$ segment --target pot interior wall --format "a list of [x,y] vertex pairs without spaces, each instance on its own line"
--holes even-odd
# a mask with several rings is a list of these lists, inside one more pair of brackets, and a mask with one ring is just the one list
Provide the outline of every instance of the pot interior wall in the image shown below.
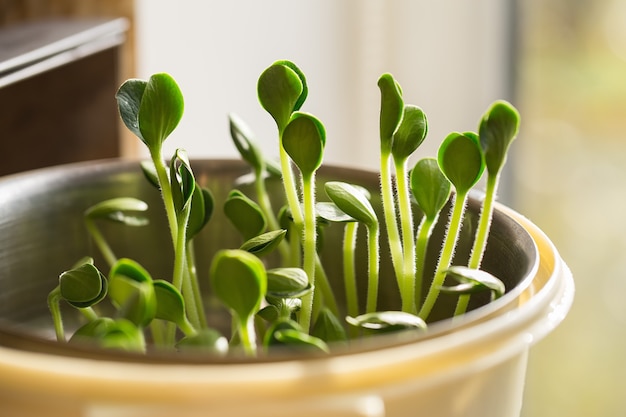
[[[98,266],[106,273],[106,265],[90,240],[82,221],[82,213],[89,207],[107,198],[132,196],[147,201],[151,226],[133,228],[111,223],[99,224],[118,257],[134,258],[150,271],[154,278],[170,279],[173,252],[159,192],[147,183],[135,161],[98,163],[83,164],[47,169],[0,179],[0,345],[6,339],[7,331],[52,338],[52,325],[46,302],[47,295],[58,282],[58,275],[84,256],[93,256]],[[244,182],[249,170],[241,162],[212,160],[192,162],[196,178],[212,191],[217,203],[212,220],[197,241],[196,254],[201,285],[208,287],[208,269],[213,253],[219,248],[234,248],[243,243],[221,211],[221,204],[234,185],[253,197],[252,188]],[[504,280],[507,291],[515,287],[531,270],[537,256],[533,241],[523,228],[501,213],[496,213],[482,268]],[[343,229],[341,225],[330,225],[324,229],[323,246],[323,261],[340,303],[343,298],[341,247]],[[359,184],[378,194],[378,174],[325,166],[318,174],[319,185],[329,180],[340,180]],[[399,309],[398,289],[392,273],[385,241],[382,239],[380,309]],[[479,203],[473,200],[468,209],[454,263],[463,264],[467,260],[479,212]],[[431,242],[426,270],[434,270],[448,215],[442,215]],[[456,301],[455,297],[444,295],[432,315],[435,320],[448,316]],[[268,183],[275,209],[281,206],[282,185],[277,179]],[[362,303],[365,299],[366,261],[357,266]],[[361,230],[358,259],[366,259],[364,230]],[[471,309],[488,301],[483,297],[472,297]],[[217,320],[221,310],[217,309],[211,320]],[[380,212],[380,201],[375,198],[373,203]],[[318,193],[319,200],[325,198],[322,188]]]

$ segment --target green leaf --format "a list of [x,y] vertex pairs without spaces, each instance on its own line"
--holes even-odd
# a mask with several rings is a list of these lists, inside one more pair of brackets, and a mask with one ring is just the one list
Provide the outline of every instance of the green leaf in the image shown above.
[[256,173],[262,173],[265,169],[265,163],[260,149],[256,143],[254,135],[248,126],[244,121],[235,114],[231,113],[229,116],[230,134],[233,141],[243,160],[247,162],[253,169]]
[[291,116],[303,99],[301,99],[302,96],[306,97],[306,91],[305,86],[298,72],[294,71],[291,67],[280,62],[275,62],[260,75],[257,85],[257,92],[259,101],[262,107],[273,117],[277,124],[280,133],[283,131]]
[[259,205],[239,191],[233,190],[224,204],[224,212],[226,216],[240,233],[241,233],[245,240],[249,240],[263,233],[267,226],[267,221],[263,212]]
[[203,329],[193,336],[187,336],[180,340],[175,346],[182,352],[197,352],[214,354],[218,356],[225,356],[228,352],[229,346],[227,338],[216,330],[212,329]]
[[195,180],[187,154],[183,149],[177,149],[173,157],[170,162],[170,180],[172,191],[172,196],[177,213],[180,213],[187,208],[190,203],[196,187]]
[[505,292],[505,284],[499,279],[486,271],[458,265],[453,265],[445,271],[449,276],[457,280],[460,284],[453,287],[442,287],[441,290],[446,293],[463,294],[471,294],[487,290],[491,291],[492,295],[492,299],[496,299],[502,296]]
[[331,202],[317,202],[315,208],[316,206],[316,215],[321,218],[327,221],[332,222],[338,222],[343,223],[354,222],[358,221],[356,219],[350,216],[340,209],[335,203]]
[[108,329],[114,326],[114,320],[108,317],[99,317],[94,320],[90,321],[77,329],[70,339],[70,343],[78,342],[82,343],[87,342],[97,342],[102,336],[108,332]]
[[142,98],[147,85],[146,80],[131,79],[124,82],[118,90],[116,94],[116,98],[121,119],[129,130],[145,143],[145,141],[139,127],[139,110]]
[[145,352],[145,342],[143,330],[132,322],[123,318],[115,320],[112,324],[106,326],[104,334],[101,335],[99,343],[103,348],[110,349],[116,349],[133,352]]
[[328,343],[335,342],[344,342],[348,339],[344,328],[339,320],[328,308],[324,307],[320,312],[310,334]]
[[104,219],[121,223],[130,226],[142,226],[148,224],[148,218],[141,216],[130,215],[129,212],[143,212],[147,210],[148,206],[144,201],[128,197],[122,197],[106,200],[95,205],[86,210],[85,217],[92,220],[99,219]]
[[187,226],[187,239],[188,241],[192,239],[199,233],[200,233],[209,221],[213,212],[215,203],[213,195],[208,189],[201,187],[196,183],[192,197],[190,214]]
[[451,186],[449,181],[441,171],[436,159],[432,158],[423,158],[417,162],[411,172],[410,183],[412,193],[416,200],[418,205],[428,219],[434,219],[442,209],[450,197],[451,191]]
[[266,255],[270,253],[277,248],[286,235],[287,231],[283,229],[267,232],[254,237],[246,241],[240,248],[241,249],[251,253],[259,257]]
[[392,148],[392,154],[395,160],[400,161],[406,160],[422,143],[426,136],[428,128],[426,116],[423,111],[419,107],[411,105],[406,105],[403,112],[403,116],[397,129],[393,135]]
[[110,318],[104,317],[93,320],[76,330],[70,340],[71,343],[91,343],[103,348],[125,350],[123,351],[141,352],[145,352],[145,341],[142,328],[140,329],[131,322],[125,319],[118,319],[114,320]]
[[309,283],[307,274],[302,268],[287,267],[283,268],[278,268],[267,270],[267,296],[278,298],[290,298],[301,297],[312,290],[311,284]]
[[417,316],[406,312],[398,311],[383,311],[364,314],[356,317],[346,317],[346,321],[350,324],[354,326],[370,330],[386,332],[411,329],[425,330],[427,326],[423,319]]
[[285,329],[281,330],[274,331],[274,336],[281,344],[300,348],[325,353],[329,353],[328,345],[322,340],[316,337],[310,335],[302,331],[291,329]]
[[153,283],[156,300],[156,307],[155,318],[166,320],[177,324],[181,327],[184,327],[186,321],[184,300],[182,295],[178,289],[168,281],[160,280],[155,280]]
[[63,272],[59,278],[59,284],[61,295],[66,301],[75,307],[80,308],[84,308],[92,306],[101,301],[107,295],[107,281],[101,272],[92,263],[84,263],[76,268]]
[[161,73],[152,75],[148,81],[141,99],[138,115],[139,128],[143,140],[151,151],[161,148],[162,144],[177,126],[182,117],[184,109],[184,102],[182,93],[175,81],[169,74]]
[[152,278],[148,271],[144,268],[137,262],[131,259],[125,258],[121,258],[113,265],[109,274],[111,275],[123,275],[137,282],[152,282]]
[[275,64],[285,65],[295,72],[298,76],[302,84],[302,91],[296,102],[294,106],[293,111],[297,111],[301,108],[305,101],[308,94],[308,88],[306,79],[305,75],[300,68],[295,65],[292,61],[286,60],[278,60]]
[[463,194],[468,192],[479,180],[484,170],[485,165],[483,156],[477,135],[470,132],[462,133],[453,132],[446,137],[440,146],[438,153],[438,162],[441,170],[454,186],[458,194]]
[[347,183],[339,181],[330,181],[324,184],[326,194],[334,202],[337,207],[351,217],[364,224],[368,227],[372,227],[378,225],[378,220],[375,212],[371,204],[361,189]]
[[305,176],[310,175],[319,168],[322,163],[326,138],[323,124],[317,118],[307,113],[295,112],[284,130],[282,138],[282,146],[290,157]]
[[253,316],[259,309],[267,290],[267,275],[263,263],[255,256],[243,250],[236,249],[232,250],[222,250],[216,253],[211,265],[211,283],[214,294],[239,317],[241,322],[245,322]]
[[137,263],[129,259],[122,258],[111,268],[109,279],[109,292],[110,298],[114,306],[121,312],[122,316],[139,326],[144,327],[155,317],[157,306],[156,297],[152,279],[146,270]]
[[517,110],[509,103],[505,101],[496,101],[488,110],[483,117],[479,126],[479,133],[480,141],[484,154],[488,172],[493,175],[497,175],[506,162],[507,154],[510,145],[517,135],[519,128],[520,120],[520,116]]
[[380,129],[381,149],[384,154],[390,152],[392,147],[393,134],[395,132],[402,117],[404,105],[402,97],[402,92],[400,87],[391,74],[385,73],[378,79],[378,84],[381,94],[380,119]]

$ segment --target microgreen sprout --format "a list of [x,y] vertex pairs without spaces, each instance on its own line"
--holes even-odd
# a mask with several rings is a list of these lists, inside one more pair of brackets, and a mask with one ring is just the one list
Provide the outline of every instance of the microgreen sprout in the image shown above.
[[[131,197],[116,197],[93,205],[85,211],[84,220],[88,233],[110,269],[107,275],[99,271],[91,257],[83,258],[59,276],[59,282],[47,297],[58,341],[67,341],[59,304],[66,303],[80,312],[82,322],[68,342],[90,342],[101,347],[146,352],[152,349],[194,350],[220,356],[232,353],[254,357],[280,349],[296,349],[326,355],[335,344],[349,345],[357,337],[398,331],[423,332],[441,292],[458,297],[455,314],[465,313],[470,295],[487,290],[493,300],[503,295],[505,286],[497,277],[479,269],[488,238],[496,190],[509,147],[519,128],[519,114],[509,103],[498,101],[483,115],[477,132],[451,133],[442,141],[436,158],[421,158],[409,169],[409,160],[427,136],[428,124],[424,111],[415,105],[405,104],[401,87],[391,74],[384,74],[377,80],[380,91],[380,195],[374,196],[372,190],[338,179],[318,185],[317,174],[324,157],[327,133],[321,120],[302,109],[309,91],[304,73],[291,61],[276,61],[260,74],[257,85],[257,99],[276,124],[278,162],[264,156],[249,126],[232,112],[228,118],[232,142],[253,173],[238,180],[223,201],[219,201],[196,178],[186,151],[178,148],[167,162],[162,155],[163,142],[174,132],[183,114],[183,96],[177,84],[169,74],[155,74],[146,81],[134,79],[123,83],[116,95],[122,121],[147,147],[151,160],[140,163],[144,177],[161,194],[173,252],[173,270],[157,272],[168,279],[153,279],[151,273],[135,260],[116,256],[105,235],[98,227],[103,221],[116,222],[122,227],[145,226],[151,210],[145,202]],[[240,247],[219,247],[211,260],[206,288],[201,287],[204,274],[196,271],[195,239],[211,227],[210,221],[215,210],[220,208],[241,239]],[[468,194],[487,169],[486,192],[472,249],[466,266],[453,264],[455,251],[461,234]],[[332,264],[333,272],[342,272],[346,300],[339,306],[325,269],[325,247],[332,228],[343,228],[342,265]],[[216,300],[231,313],[231,333],[226,336],[211,326],[204,305],[207,299]],[[435,270],[424,268],[431,247],[433,231],[446,207],[451,208]],[[396,280],[401,305],[380,312],[378,297],[385,280]],[[363,306],[359,302],[360,249],[367,252],[367,284]],[[281,181],[284,201],[271,201],[267,181]],[[388,244],[392,270],[381,273],[382,241]],[[356,241],[362,226],[367,234],[366,243]],[[110,312],[100,307],[107,298]],[[285,204],[276,211],[272,203]],[[382,211],[375,203],[380,196]],[[325,195],[315,194],[321,188]]]

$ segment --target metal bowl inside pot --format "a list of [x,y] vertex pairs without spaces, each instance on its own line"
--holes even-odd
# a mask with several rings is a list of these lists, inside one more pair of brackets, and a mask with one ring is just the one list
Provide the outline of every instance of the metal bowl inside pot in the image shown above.
[[[53,339],[52,323],[46,302],[47,295],[57,283],[58,275],[83,256],[94,256],[97,265],[105,265],[84,228],[81,214],[90,206],[108,198],[130,196],[145,200],[149,205],[150,227],[132,229],[117,225],[102,225],[102,229],[118,255],[135,259],[150,271],[155,278],[167,278],[172,268],[172,249],[159,192],[147,183],[136,161],[111,160],[61,166],[11,176],[0,180],[0,345],[22,349],[60,354],[124,360],[184,361],[188,360],[206,362],[231,360],[204,356],[189,358],[174,354],[152,355],[148,358],[57,343]],[[507,289],[505,296],[485,307],[486,297],[473,297],[470,308],[474,310],[461,321],[443,320],[449,317],[457,298],[443,295],[433,314],[434,320],[440,320],[424,338],[468,324],[507,306],[512,305],[529,283],[538,264],[538,254],[533,240],[523,227],[501,212],[496,212],[482,267],[504,281]],[[220,210],[221,204],[235,183],[244,192],[253,190],[244,182],[249,170],[241,161],[221,160],[198,160],[192,162],[196,178],[213,192],[218,204],[208,228],[198,237],[196,251],[201,285],[207,286],[209,263],[216,249],[238,247],[242,242]],[[341,252],[342,228],[338,225],[330,225],[325,231],[322,259],[339,301],[343,299]],[[368,187],[376,197],[380,178],[376,173],[336,167],[324,167],[317,174],[319,185],[329,180],[341,180]],[[392,274],[389,258],[382,243],[380,309],[399,309],[398,289]],[[480,208],[479,199],[473,198],[469,205],[454,263],[461,264],[467,261]],[[432,240],[426,269],[434,270],[447,218],[444,214],[440,219]],[[268,187],[277,208],[283,187],[279,181],[270,181]],[[406,339],[391,336],[380,338],[377,347],[402,342]],[[220,327],[221,310],[217,309],[209,319],[212,325]],[[366,265],[359,265],[358,274],[365,283]],[[381,202],[374,196],[373,203],[378,211]],[[325,195],[321,189],[317,195],[321,200]],[[360,300],[365,300],[363,283]]]

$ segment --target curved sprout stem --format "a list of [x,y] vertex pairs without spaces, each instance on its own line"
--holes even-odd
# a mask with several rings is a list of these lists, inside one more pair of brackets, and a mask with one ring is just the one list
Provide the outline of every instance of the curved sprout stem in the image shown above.
[[102,254],[109,267],[111,267],[117,262],[117,258],[109,245],[97,226],[95,224],[92,219],[86,217],[84,218],[86,228],[90,234],[95,244],[98,248]]
[[50,310],[54,325],[57,341],[61,342],[65,342],[65,336],[63,323],[60,309],[60,305],[61,295],[60,286],[57,286],[54,290],[49,293],[47,300],[49,310]]

